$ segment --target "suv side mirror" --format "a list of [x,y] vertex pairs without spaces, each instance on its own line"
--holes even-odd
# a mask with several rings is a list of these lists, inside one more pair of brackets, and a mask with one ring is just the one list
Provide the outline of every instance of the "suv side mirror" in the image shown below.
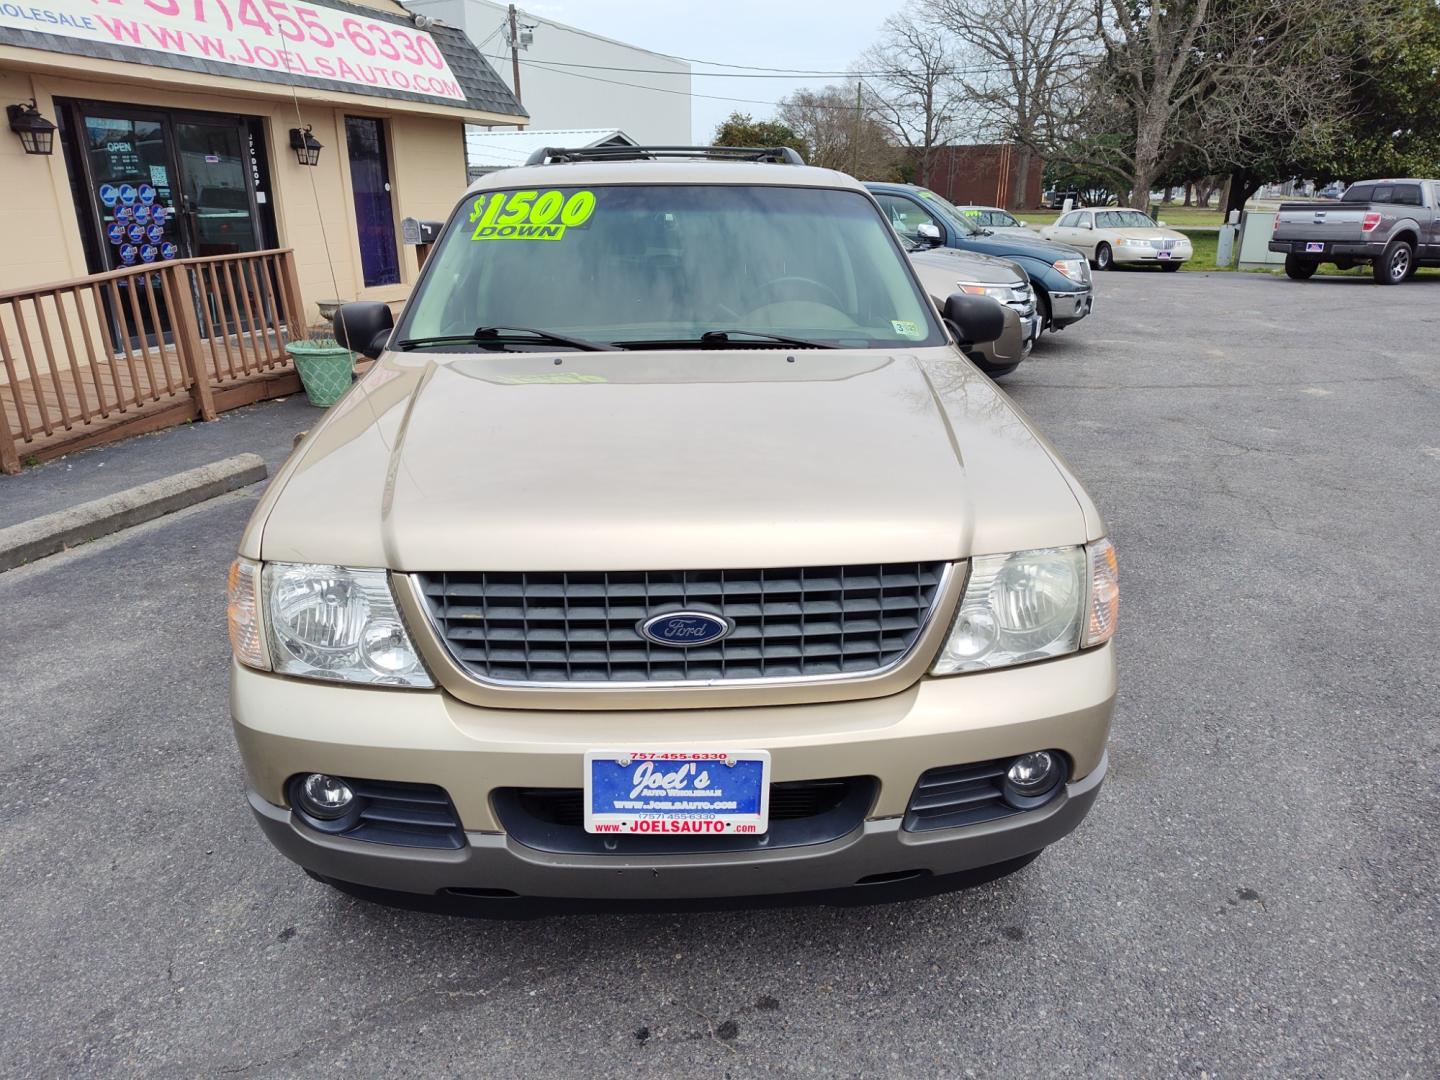
[[938,245],[943,241],[939,227],[931,222],[923,222],[917,228],[917,235],[920,240],[934,246]]
[[1005,308],[993,297],[956,293],[946,298],[942,315],[963,348],[999,339],[1005,330]]
[[394,324],[392,314],[386,304],[373,301],[359,301],[343,304],[337,309],[332,321],[335,338],[344,347],[376,360],[384,349]]

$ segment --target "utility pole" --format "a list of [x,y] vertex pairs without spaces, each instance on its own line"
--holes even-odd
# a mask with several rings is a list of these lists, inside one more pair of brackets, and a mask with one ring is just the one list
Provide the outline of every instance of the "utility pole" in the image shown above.
[[524,103],[521,99],[521,82],[520,71],[517,11],[513,3],[508,6],[508,13],[510,44],[512,54],[513,86],[514,92],[517,102]]
[[856,88],[856,97],[855,116],[852,137],[851,160],[851,174],[855,176],[858,172],[859,147],[861,124],[862,98],[862,81],[857,77]]

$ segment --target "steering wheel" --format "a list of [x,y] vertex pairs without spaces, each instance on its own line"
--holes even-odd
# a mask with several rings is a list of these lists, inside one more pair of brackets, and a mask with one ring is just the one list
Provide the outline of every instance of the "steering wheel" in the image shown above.
[[[812,292],[822,304],[844,312],[845,306],[839,294],[829,285],[806,277],[790,275],[774,278],[760,286],[760,292],[767,295],[773,290],[799,286]],[[776,299],[768,299],[758,306],[762,307],[771,305],[780,301]]]

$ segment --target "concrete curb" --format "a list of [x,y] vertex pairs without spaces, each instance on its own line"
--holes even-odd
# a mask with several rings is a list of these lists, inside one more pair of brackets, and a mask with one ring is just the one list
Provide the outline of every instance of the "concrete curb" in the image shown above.
[[5,528],[0,530],[0,573],[66,549],[154,519],[265,479],[268,474],[264,460],[254,453],[244,453]]

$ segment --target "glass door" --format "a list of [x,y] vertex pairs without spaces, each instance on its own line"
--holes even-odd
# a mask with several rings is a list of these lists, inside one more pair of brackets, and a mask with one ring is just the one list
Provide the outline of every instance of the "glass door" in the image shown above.
[[[100,235],[99,251],[104,271],[158,264],[181,254],[174,212],[173,169],[163,115],[119,107],[83,111],[78,129],[85,173],[84,185]],[[168,337],[170,320],[164,290],[156,274],[144,273],[118,279],[113,288],[102,291],[114,348],[158,345]]]
[[173,126],[179,163],[181,215],[184,219],[188,253],[194,256],[228,255],[260,249],[256,211],[251,193],[246,137],[241,120],[202,121],[176,120]]
[[172,166],[162,117],[119,111],[84,114],[82,136],[90,188],[104,242],[102,249],[106,269],[117,269],[161,261],[181,255],[171,179]]
[[[173,121],[174,140],[179,166],[179,202],[190,254],[200,257],[228,256],[261,249],[258,210],[254,197],[248,133],[242,118],[200,118],[188,116]],[[236,294],[233,303],[221,301],[229,292],[196,294],[208,296],[208,322],[226,335],[259,330],[275,315],[269,309],[272,297],[279,294],[272,281],[268,292],[250,273],[222,264],[214,269]],[[252,315],[259,327],[249,326]]]

